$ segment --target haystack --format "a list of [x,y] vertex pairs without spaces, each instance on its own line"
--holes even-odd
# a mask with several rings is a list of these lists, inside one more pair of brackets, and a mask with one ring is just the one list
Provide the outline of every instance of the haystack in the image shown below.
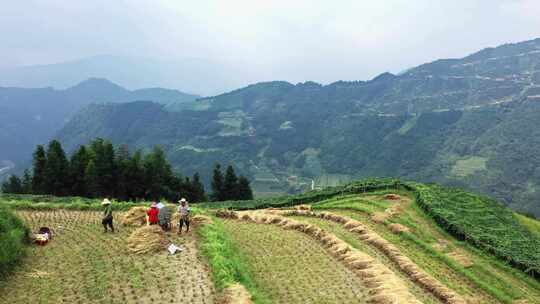
[[410,231],[408,227],[402,225],[397,223],[393,223],[388,226],[390,229],[394,234],[398,234],[408,232]]
[[139,207],[134,207],[128,210],[127,212],[121,220],[122,225],[133,226],[142,226],[146,224],[146,214],[147,208],[142,206],[137,206]]
[[238,283],[230,286],[225,289],[223,294],[223,298],[221,302],[223,304],[253,304],[251,296],[244,286]]
[[235,212],[230,210],[224,209],[220,209],[214,212],[217,217],[225,218],[236,219],[238,218],[238,214]]
[[136,229],[130,236],[127,240],[129,250],[134,253],[141,254],[152,252],[156,252],[165,249],[168,243],[165,234],[160,226],[154,225],[152,226],[146,226]]
[[311,206],[309,205],[304,204],[300,205],[297,205],[295,209],[298,210],[307,211],[311,211]]

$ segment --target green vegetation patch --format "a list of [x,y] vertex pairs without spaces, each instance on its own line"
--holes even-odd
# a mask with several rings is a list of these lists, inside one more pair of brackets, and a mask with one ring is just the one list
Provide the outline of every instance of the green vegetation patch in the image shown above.
[[466,177],[474,174],[475,172],[485,170],[487,169],[486,164],[488,159],[484,157],[473,156],[463,159],[457,160],[453,167],[452,166],[451,174],[458,177]]
[[399,129],[398,130],[398,134],[403,135],[404,135],[409,131],[415,126],[418,119],[418,116],[414,116],[405,121],[405,122],[401,128]]
[[202,239],[201,247],[202,253],[208,260],[212,270],[212,274],[215,287],[221,291],[225,288],[236,283],[240,283],[247,288],[256,303],[270,303],[266,296],[252,279],[251,271],[247,265],[245,257],[241,255],[236,246],[225,230],[223,223],[215,217],[213,224],[205,225],[200,228],[198,232]]
[[532,233],[539,238],[540,238],[540,221],[534,219],[530,217],[519,214],[515,214],[516,217],[523,226],[527,227],[528,230]]
[[4,278],[8,272],[12,270],[17,263],[25,254],[29,230],[17,216],[11,211],[4,207],[0,207],[0,278]]
[[435,185],[412,184],[412,188],[416,190],[416,200],[437,223],[447,231],[458,238],[469,242],[492,253],[535,277],[540,277],[540,238],[520,223],[518,219],[514,216],[513,212],[496,201],[486,197],[476,195],[457,189],[450,189]]

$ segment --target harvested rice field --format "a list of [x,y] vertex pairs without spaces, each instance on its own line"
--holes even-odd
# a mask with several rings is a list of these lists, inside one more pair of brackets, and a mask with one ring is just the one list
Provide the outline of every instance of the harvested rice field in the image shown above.
[[199,304],[214,303],[215,293],[207,265],[199,255],[194,232],[179,237],[172,233],[167,236],[172,242],[183,247],[183,251],[173,256],[167,254],[165,250],[151,255],[138,255],[130,252],[127,247],[127,240],[135,228],[118,226],[115,233],[104,233],[101,224],[101,213],[85,211],[19,211],[18,213],[33,230],[43,226],[49,227],[56,231],[52,241],[44,246],[32,246],[25,260],[7,282],[0,283],[0,303],[24,304],[29,303],[188,303]]
[[228,220],[224,222],[227,231],[243,253],[253,271],[254,280],[268,293],[273,303],[366,303],[366,289],[358,277],[335,258],[330,255],[319,243],[300,232],[284,229],[271,225],[265,225]]
[[[490,254],[450,235],[419,207],[412,194],[403,190],[382,190],[358,194],[335,195],[327,199],[286,208],[245,210],[198,208],[192,219],[192,232],[180,234],[162,231],[158,226],[140,226],[145,219],[145,207],[136,207],[127,212],[115,212],[116,233],[104,233],[101,224],[101,213],[94,211],[77,211],[58,208],[53,210],[26,210],[22,208],[15,212],[33,232],[44,226],[54,229],[54,239],[45,246],[29,245],[27,254],[7,279],[0,279],[0,303],[171,303],[268,304],[272,303],[343,304],[347,303],[400,304],[540,304],[540,281]],[[534,219],[518,218],[536,234],[540,225]],[[165,248],[171,242],[185,249],[175,255],[169,255]]]
[[[398,201],[386,200],[382,192],[380,195],[361,195],[349,196],[341,198],[337,197],[314,205],[317,212],[329,212],[348,217],[361,222],[383,238],[397,247],[403,254],[411,259],[422,269],[448,287],[462,295],[468,303],[540,303],[540,285],[538,281],[520,272],[503,262],[461,241],[455,239],[440,228],[415,204],[412,197],[406,200]],[[391,224],[399,224],[408,228],[410,232],[401,234],[394,233],[391,228]],[[308,217],[302,217],[303,221],[317,222],[322,226],[335,224],[323,219]],[[400,210],[381,222],[377,220],[377,216],[389,209]],[[404,198],[408,193],[403,193]],[[404,206],[397,207],[400,203]]]

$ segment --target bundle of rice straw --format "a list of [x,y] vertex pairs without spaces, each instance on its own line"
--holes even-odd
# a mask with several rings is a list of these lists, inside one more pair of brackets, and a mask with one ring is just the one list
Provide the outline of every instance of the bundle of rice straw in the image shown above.
[[398,234],[408,232],[411,230],[407,227],[397,223],[393,223],[388,226],[390,229],[394,234]]
[[146,219],[147,213],[146,215],[147,208],[142,206],[137,206],[139,207],[134,207],[128,210],[121,220],[122,225],[133,226],[144,226],[146,223]]
[[238,283],[230,286],[225,289],[223,293],[223,298],[221,302],[223,304],[253,304],[251,296],[244,286]]
[[295,209],[298,210],[309,211],[311,210],[311,206],[309,205],[304,204],[300,205],[297,205]]
[[159,251],[165,249],[168,243],[165,234],[160,226],[154,225],[152,226],[146,226],[136,229],[130,236],[127,240],[129,250],[134,253],[141,254]]
[[222,218],[227,218],[236,219],[238,218],[238,214],[235,212],[230,210],[224,209],[220,209],[216,211],[215,210],[215,215]]
[[212,224],[213,222],[211,218],[207,216],[203,215],[196,215],[191,218],[191,220],[195,226],[200,225]]

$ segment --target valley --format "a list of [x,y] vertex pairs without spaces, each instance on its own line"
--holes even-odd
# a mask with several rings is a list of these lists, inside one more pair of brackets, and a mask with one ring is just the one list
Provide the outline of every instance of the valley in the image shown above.
[[[129,92],[111,84],[94,80],[70,91],[80,91],[78,96],[89,96],[81,107],[51,120],[41,115],[40,125],[45,120],[55,124],[48,129],[35,125],[21,126],[20,121],[30,121],[21,117],[10,135],[20,138],[4,152],[22,170],[29,161],[28,146],[53,137],[58,138],[69,152],[97,137],[109,139],[116,145],[127,144],[135,149],[161,145],[177,172],[190,176],[196,171],[207,177],[216,162],[235,165],[235,169],[250,178],[257,196],[266,197],[341,184],[358,178],[374,176],[402,178],[462,187],[492,196],[517,211],[540,216],[540,202],[540,159],[536,152],[540,147],[540,135],[534,126],[540,117],[540,105],[535,98],[540,92],[540,39],[481,50],[464,58],[439,60],[418,66],[398,75],[384,73],[369,81],[339,81],[326,85],[310,82],[294,84],[282,81],[263,82],[211,97],[184,97],[178,93],[141,94],[137,91]],[[27,133],[36,128],[47,133],[39,135]],[[26,162],[18,163],[24,147]],[[136,98],[149,101],[132,101]]]

